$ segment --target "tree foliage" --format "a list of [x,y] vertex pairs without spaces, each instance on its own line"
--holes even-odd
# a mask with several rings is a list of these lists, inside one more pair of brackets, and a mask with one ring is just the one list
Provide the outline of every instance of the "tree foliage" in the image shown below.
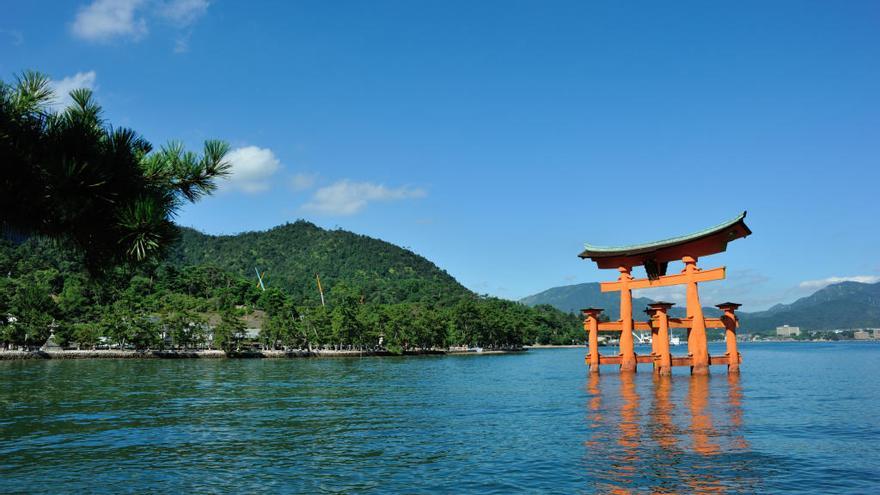
[[[100,345],[142,349],[191,349],[212,346],[232,351],[254,344],[269,349],[363,349],[401,352],[457,346],[494,348],[513,347],[528,343],[570,343],[584,340],[579,318],[545,306],[530,308],[515,302],[466,293],[452,304],[431,304],[427,302],[370,302],[361,288],[340,282],[327,290],[326,307],[298,298],[275,286],[263,291],[252,281],[210,266],[145,265],[137,268],[117,267],[99,278],[89,277],[81,256],[55,241],[34,237],[20,244],[0,240],[0,308],[0,347],[37,347],[43,344],[53,327],[60,344],[87,349]],[[255,342],[245,341],[243,316],[261,331]]]
[[267,271],[267,286],[283,290],[301,304],[317,305],[321,302],[315,277],[319,274],[326,293],[341,284],[358,291],[356,296],[368,304],[406,302],[422,302],[428,304],[446,306],[453,304],[471,293],[447,273],[425,258],[405,249],[383,241],[341,230],[326,230],[303,220],[261,232],[250,232],[229,236],[209,236],[187,228],[181,229],[181,239],[169,253],[169,261],[177,266],[207,265],[220,267],[239,276],[252,278],[255,266]]
[[43,235],[65,241],[82,252],[87,267],[94,271],[121,263],[136,263],[160,258],[178,233],[171,220],[184,203],[195,201],[216,189],[216,179],[229,173],[229,165],[224,159],[229,147],[221,141],[207,141],[201,154],[188,151],[179,143],[172,143],[157,150],[134,130],[113,126],[104,120],[101,109],[89,89],[76,89],[70,93],[72,104],[61,112],[53,111],[50,105],[55,98],[47,76],[34,72],[24,72],[11,84],[0,82],[0,229],[7,236]]

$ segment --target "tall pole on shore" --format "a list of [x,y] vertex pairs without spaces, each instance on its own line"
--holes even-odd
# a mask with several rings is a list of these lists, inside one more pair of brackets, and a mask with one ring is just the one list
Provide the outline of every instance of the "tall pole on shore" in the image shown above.
[[316,272],[316,278],[322,304],[322,307],[325,307],[325,301],[319,275]]
[[262,274],[260,273],[257,267],[254,267],[255,272],[258,278],[259,285],[263,292],[264,290],[265,292],[265,287]]

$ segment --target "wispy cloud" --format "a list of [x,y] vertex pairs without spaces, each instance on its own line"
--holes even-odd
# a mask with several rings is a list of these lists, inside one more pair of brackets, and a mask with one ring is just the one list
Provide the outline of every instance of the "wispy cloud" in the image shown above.
[[[645,297],[657,301],[661,301],[670,302],[678,304],[683,303],[686,299],[685,287],[681,286],[671,286],[667,287],[662,287],[647,289],[633,290],[633,297]],[[642,308],[633,308],[639,310]]]
[[317,190],[308,203],[303,206],[305,210],[327,215],[352,215],[361,211],[371,202],[385,202],[426,197],[427,193],[424,189],[407,187],[389,188],[383,185],[366,182],[355,182],[347,180],[343,180]]
[[271,184],[270,179],[281,168],[281,162],[270,149],[253,146],[248,146],[234,149],[228,154],[227,159],[231,165],[231,173],[221,188],[229,190],[237,190],[252,194],[268,190]]
[[290,187],[295,191],[302,191],[313,188],[316,183],[317,179],[317,174],[311,173],[297,173],[292,176],[290,180]]
[[177,36],[173,49],[174,53],[184,53],[189,51],[190,41],[192,34],[190,27],[193,24],[206,13],[210,3],[206,0],[172,0],[165,3],[159,11],[159,15],[167,21],[178,28],[185,30]]
[[870,275],[856,275],[854,276],[834,276],[823,279],[803,281],[799,284],[799,288],[809,290],[817,290],[832,284],[848,281],[866,283],[875,283],[880,282],[880,276]]
[[72,31],[75,36],[90,41],[104,41],[114,38],[122,37],[137,40],[146,35],[148,31],[146,19],[138,12],[144,4],[144,0],[95,0],[91,3],[79,9],[72,25]]
[[[779,302],[778,296],[769,297],[766,295],[767,285],[770,280],[765,274],[751,269],[737,269],[727,271],[727,279],[720,282],[709,282],[699,284],[699,294],[701,305],[706,307],[729,301],[738,302],[744,305],[744,310],[753,311],[774,303]],[[634,297],[645,297],[655,300],[661,300],[681,305],[686,304],[686,286],[672,286],[647,289],[633,290]]]
[[10,29],[0,29],[0,34],[7,36],[10,40],[13,46],[21,46],[24,42],[24,37],[22,32],[18,30]]
[[[179,30],[187,29],[206,13],[211,2],[205,0],[94,0],[87,5],[80,7],[71,26],[72,33],[78,38],[93,42],[105,42],[116,39],[125,39],[138,42],[149,33],[148,23],[157,20],[173,26]],[[190,31],[177,36],[174,49],[176,53],[188,51]]]
[[82,88],[95,89],[96,85],[96,72],[93,70],[85,72],[79,72],[71,76],[67,76],[60,80],[52,80],[50,84],[55,94],[55,100],[51,106],[54,110],[59,111],[64,109],[72,103],[69,94],[72,90]]
[[181,27],[189,26],[206,13],[210,3],[206,0],[171,0],[164,3],[159,10],[160,15],[171,22]]
[[174,53],[179,54],[184,53],[189,51],[189,45],[190,37],[189,33],[188,33],[181,36],[176,39],[173,51]]

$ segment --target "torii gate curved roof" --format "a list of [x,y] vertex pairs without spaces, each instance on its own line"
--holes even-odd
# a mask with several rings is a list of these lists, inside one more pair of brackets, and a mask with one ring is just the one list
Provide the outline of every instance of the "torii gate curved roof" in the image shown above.
[[586,244],[583,252],[577,255],[581,258],[594,260],[600,268],[616,268],[620,266],[632,267],[645,265],[649,272],[657,272],[666,273],[665,264],[670,261],[679,260],[686,255],[696,258],[726,251],[728,241],[749,236],[752,232],[744,222],[747,212],[744,211],[735,218],[720,224],[691,234],[643,244],[615,247],[597,246]]

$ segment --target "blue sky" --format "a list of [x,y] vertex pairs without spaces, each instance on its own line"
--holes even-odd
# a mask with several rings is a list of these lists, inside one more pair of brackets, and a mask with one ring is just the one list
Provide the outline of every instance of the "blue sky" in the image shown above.
[[[131,126],[158,145],[177,138],[196,148],[207,137],[231,142],[236,173],[218,195],[184,210],[177,221],[213,234],[263,229],[300,218],[389,240],[428,257],[474,291],[515,299],[553,286],[612,279],[616,275],[575,257],[584,243],[621,244],[654,240],[699,230],[746,211],[754,236],[732,243],[727,253],[704,260],[703,267],[728,265],[728,281],[704,284],[704,304],[733,299],[750,311],[793,300],[835,279],[880,280],[878,182],[880,170],[880,2],[537,2],[374,1],[250,2],[188,0],[84,0],[64,2],[5,2],[0,23],[0,77],[7,80],[26,67],[49,73],[61,91],[77,86],[93,87],[113,125]],[[675,300],[680,293],[644,293]]]

